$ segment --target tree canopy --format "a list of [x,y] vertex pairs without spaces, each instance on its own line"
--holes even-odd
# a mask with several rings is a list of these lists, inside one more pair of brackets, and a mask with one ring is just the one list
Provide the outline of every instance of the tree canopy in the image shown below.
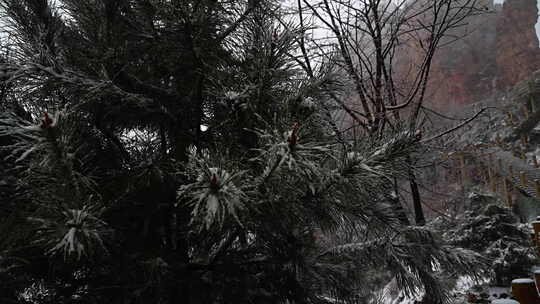
[[373,269],[394,278],[407,295],[420,295],[439,303],[448,298],[437,276],[443,270],[475,276],[482,259],[472,252],[438,243],[427,228],[410,226],[401,220],[403,215],[392,204],[395,178],[407,178],[411,169],[408,157],[422,148],[417,134],[405,127],[377,136],[355,138],[339,130],[331,116],[340,107],[332,97],[343,87],[331,57],[307,69],[301,58],[317,55],[315,50],[302,50],[307,28],[286,18],[278,1],[178,0],[66,0],[56,3],[45,0],[0,0],[5,32],[1,39],[0,78],[0,157],[0,219],[0,299],[6,303],[302,303],[367,302],[372,296]]

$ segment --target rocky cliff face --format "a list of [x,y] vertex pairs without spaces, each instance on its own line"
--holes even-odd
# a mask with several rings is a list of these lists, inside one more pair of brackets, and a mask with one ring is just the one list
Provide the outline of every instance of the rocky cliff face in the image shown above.
[[538,17],[537,0],[507,0],[504,4],[501,14],[497,19],[496,30],[496,64],[499,69],[497,83],[499,88],[505,88],[529,77],[531,73],[540,68],[540,53],[539,42],[536,34],[535,27]]
[[506,0],[504,5],[491,5],[492,13],[472,18],[467,29],[460,29],[460,32],[451,34],[461,35],[466,34],[465,38],[438,50],[431,69],[430,85],[426,102],[436,109],[443,110],[453,108],[457,105],[470,104],[486,97],[496,89],[503,89],[508,88],[529,77],[533,71],[540,69],[540,50],[535,28],[538,16],[536,0]]

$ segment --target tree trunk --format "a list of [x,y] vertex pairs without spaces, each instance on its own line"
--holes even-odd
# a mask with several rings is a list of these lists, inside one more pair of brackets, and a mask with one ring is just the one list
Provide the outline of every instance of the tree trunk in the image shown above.
[[422,226],[425,225],[425,219],[421,202],[421,200],[419,191],[415,176],[413,171],[411,170],[409,173],[409,179],[411,192],[413,203],[415,215],[415,221],[418,226]]
[[397,181],[398,180],[394,179],[394,192],[391,196],[390,198],[390,202],[399,220],[402,224],[407,226],[410,225],[410,222],[406,212],[402,205],[400,201],[398,192],[399,188],[398,187]]

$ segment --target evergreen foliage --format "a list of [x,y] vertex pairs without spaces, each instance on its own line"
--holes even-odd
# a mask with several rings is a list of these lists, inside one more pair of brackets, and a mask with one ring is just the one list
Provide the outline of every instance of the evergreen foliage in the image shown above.
[[0,137],[3,173],[0,177],[0,298],[3,303],[318,303],[367,301],[372,292],[364,290],[371,270],[388,271],[408,295],[423,293],[435,303],[448,299],[435,274],[444,269],[476,276],[475,270],[484,261],[475,253],[439,244],[427,229],[404,226],[390,203],[394,179],[409,176],[408,157],[420,148],[419,139],[411,130],[397,131],[380,138],[350,139],[334,130],[331,111],[335,106],[327,96],[340,87],[330,62],[322,62],[310,76],[302,70],[297,41],[307,30],[291,23],[285,31],[280,22],[285,22],[279,4],[271,1],[67,0],[56,3],[46,0],[0,0],[2,22],[9,24],[1,46],[8,51],[2,61]]
[[502,203],[497,201],[493,196],[473,193],[466,201],[475,207],[459,215],[455,220],[446,220],[442,218],[438,218],[432,222],[435,230],[439,231],[448,244],[470,249],[490,258],[490,282],[497,286],[509,286],[514,278],[527,277],[536,260],[534,251],[531,247],[530,233],[526,225],[520,223],[518,219],[509,208],[501,207]]

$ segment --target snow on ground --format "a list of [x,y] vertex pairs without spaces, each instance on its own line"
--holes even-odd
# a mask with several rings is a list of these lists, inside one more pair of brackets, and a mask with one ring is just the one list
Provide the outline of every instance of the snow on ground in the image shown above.
[[[509,289],[501,287],[492,287],[485,285],[481,285],[484,287],[478,288],[478,283],[486,283],[484,282],[475,282],[472,278],[465,276],[461,276],[457,280],[454,288],[450,291],[450,295],[453,304],[462,304],[467,303],[467,297],[471,292],[471,290],[476,290],[478,294],[484,293],[489,296],[489,301],[497,298],[502,294],[509,294]],[[395,282],[390,282],[385,288],[383,292],[385,296],[382,303],[385,304],[416,304],[422,299],[423,294],[413,298],[407,297],[401,292],[397,292],[394,290],[395,286]]]
[[[454,288],[450,292],[451,304],[463,304],[468,303],[468,298],[470,294],[477,298],[481,298],[487,300],[500,304],[516,304],[512,302],[494,302],[493,301],[501,300],[501,297],[505,298],[509,298],[511,294],[509,287],[493,286],[489,286],[487,283],[487,279],[483,282],[475,282],[471,277],[463,276],[457,280]],[[407,297],[401,292],[396,293],[393,289],[395,282],[390,282],[382,293],[386,296],[383,299],[382,304],[417,304],[423,296],[412,298]]]
[[514,300],[508,299],[499,299],[497,300],[492,301],[492,304],[518,304],[520,303]]

